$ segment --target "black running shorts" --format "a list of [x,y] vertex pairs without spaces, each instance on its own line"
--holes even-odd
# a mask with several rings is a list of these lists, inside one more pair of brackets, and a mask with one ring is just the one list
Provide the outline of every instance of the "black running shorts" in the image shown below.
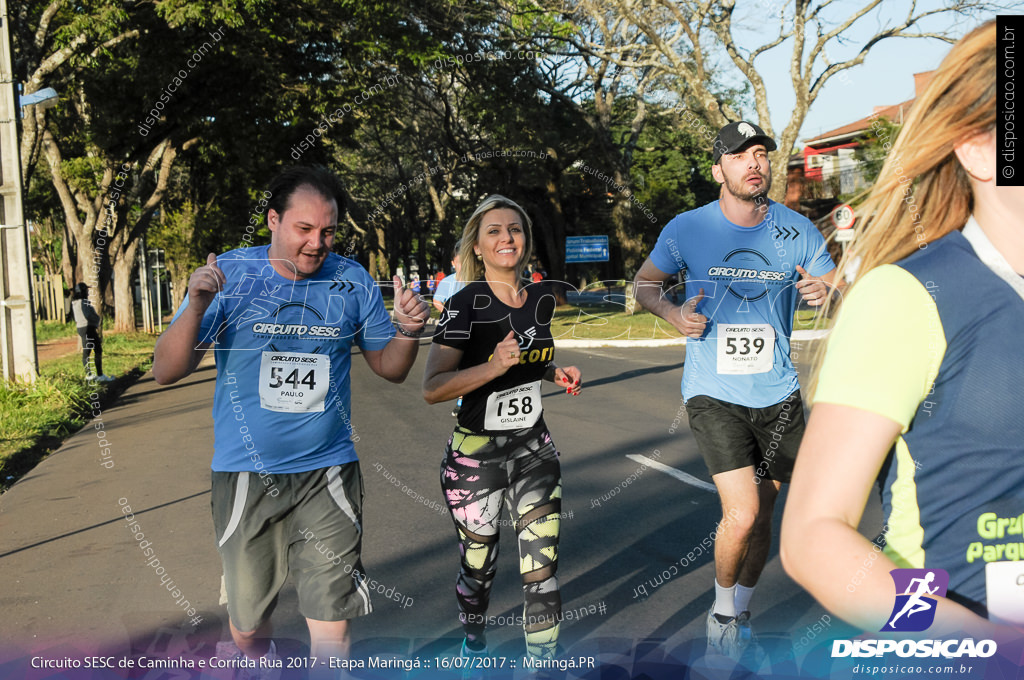
[[805,426],[802,400],[798,389],[781,402],[764,408],[752,408],[723,401],[703,395],[694,396],[685,403],[690,426],[711,475],[752,466],[757,479],[767,478],[781,482],[789,482]]

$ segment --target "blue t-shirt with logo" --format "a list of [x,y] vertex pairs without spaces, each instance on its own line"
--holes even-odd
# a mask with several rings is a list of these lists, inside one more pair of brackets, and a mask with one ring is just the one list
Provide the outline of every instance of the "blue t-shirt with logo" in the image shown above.
[[435,301],[444,303],[456,293],[466,286],[466,282],[459,281],[455,274],[444,277],[438,286],[433,298],[434,302]]
[[[307,471],[357,460],[351,437],[350,374],[352,344],[369,351],[384,349],[395,332],[378,287],[359,263],[331,253],[316,275],[296,282],[279,275],[268,259],[268,245],[228,251],[216,261],[228,280],[203,317],[198,341],[212,344],[218,368],[214,399],[215,445],[213,471],[266,471],[281,474]],[[175,319],[188,304],[187,296]]]
[[764,220],[756,227],[742,227],[727,220],[717,201],[674,217],[662,231],[649,260],[661,271],[670,274],[685,270],[685,298],[692,299],[703,289],[705,296],[696,309],[710,320],[702,338],[688,338],[682,385],[684,401],[698,394],[753,408],[761,408],[779,403],[800,386],[789,354],[792,323],[799,296],[794,284],[801,279],[795,267],[800,264],[811,276],[820,276],[834,269],[822,235],[806,217],[770,200]]

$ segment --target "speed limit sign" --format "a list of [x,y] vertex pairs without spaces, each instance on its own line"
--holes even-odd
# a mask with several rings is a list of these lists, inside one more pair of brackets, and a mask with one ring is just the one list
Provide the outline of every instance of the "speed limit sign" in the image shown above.
[[853,210],[851,206],[845,203],[837,206],[833,209],[830,216],[833,223],[836,228],[841,230],[846,229],[850,229],[853,225],[856,218]]

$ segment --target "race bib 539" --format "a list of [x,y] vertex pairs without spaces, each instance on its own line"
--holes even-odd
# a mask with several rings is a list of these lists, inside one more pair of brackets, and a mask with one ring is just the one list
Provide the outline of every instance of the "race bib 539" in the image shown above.
[[775,329],[769,324],[721,324],[718,328],[717,361],[717,373],[722,374],[756,374],[770,371],[773,365],[775,338]]

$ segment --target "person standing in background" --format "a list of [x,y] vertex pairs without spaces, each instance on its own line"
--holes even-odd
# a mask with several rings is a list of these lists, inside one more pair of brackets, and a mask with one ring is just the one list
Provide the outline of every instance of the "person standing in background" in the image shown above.
[[459,279],[460,268],[459,253],[461,246],[461,238],[455,245],[452,253],[451,262],[454,271],[454,275],[440,278],[433,299],[433,305],[438,312],[443,312],[444,308],[444,303],[465,286],[465,282]]
[[[74,287],[72,295],[72,311],[82,346],[82,359],[87,381],[110,382],[116,378],[104,374],[102,370],[102,352],[101,319],[88,297],[89,287],[86,283],[80,282]],[[95,372],[90,366],[89,357],[94,354]]]

